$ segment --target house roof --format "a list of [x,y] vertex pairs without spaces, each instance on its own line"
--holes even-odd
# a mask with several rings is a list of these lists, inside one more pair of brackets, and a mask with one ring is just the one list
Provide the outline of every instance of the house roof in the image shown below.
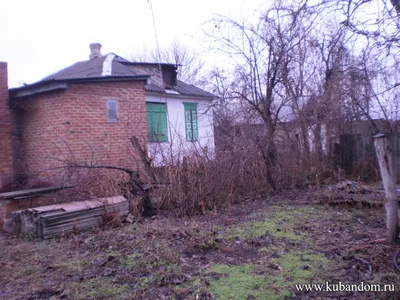
[[17,98],[51,91],[67,89],[70,82],[89,82],[120,81],[133,81],[140,80],[145,81],[151,76],[148,74],[139,74],[121,63],[128,61],[112,53],[88,60],[79,62],[78,62],[53,74],[46,77],[34,83],[15,88],[10,89],[10,98]]
[[[11,98],[16,98],[55,90],[68,88],[68,83],[73,82],[96,82],[122,80],[146,80],[151,78],[151,82],[145,85],[145,89],[150,92],[199,97],[210,99],[216,98],[216,96],[193,85],[187,84],[181,81],[177,80],[175,86],[171,88],[165,88],[161,74],[159,74],[159,63],[131,62],[113,53],[108,54],[87,60],[78,62],[55,73],[50,75],[35,83],[16,88],[10,89],[10,94]],[[177,65],[168,63],[160,63],[167,68],[177,67]]]
[[[45,77],[42,81],[55,80],[68,80],[88,78],[97,78],[103,76],[117,77],[122,76],[128,76],[136,77],[139,75],[142,77],[145,76],[149,76],[149,74],[139,74],[135,72],[123,64],[126,60],[112,53],[109,54],[100,56],[100,57],[89,60],[78,62],[49,76]],[[111,73],[106,75],[102,75],[104,70],[106,61],[107,58],[111,59]]]
[[[217,97],[215,95],[197,87],[196,86],[185,83],[179,80],[177,80],[177,85],[175,86],[173,90],[177,92],[178,94],[188,96],[193,96],[202,97],[213,98]],[[168,94],[168,88],[167,90],[153,83],[146,85],[145,88],[147,91],[161,93],[167,92]]]

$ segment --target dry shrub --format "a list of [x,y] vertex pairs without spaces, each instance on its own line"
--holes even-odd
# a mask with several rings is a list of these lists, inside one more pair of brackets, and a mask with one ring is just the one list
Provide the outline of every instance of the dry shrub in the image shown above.
[[191,215],[208,210],[213,210],[228,206],[245,198],[264,194],[269,192],[270,188],[265,179],[265,165],[259,163],[259,158],[256,153],[241,150],[233,152],[232,151],[221,153],[214,158],[196,153],[186,157],[173,166],[164,167],[161,181],[168,183],[161,189],[157,190],[153,196],[159,198],[161,202],[159,206],[160,208],[174,211],[178,216]]
[[[246,128],[239,134],[229,136],[225,143],[226,147],[217,146],[217,154],[212,153],[212,148],[206,150],[195,143],[193,149],[175,149],[171,152],[169,148],[164,149],[160,147],[157,157],[162,159],[157,164],[164,166],[158,168],[155,183],[160,187],[151,192],[152,203],[156,202],[157,208],[173,211],[177,216],[186,216],[211,210],[215,211],[246,199],[256,197],[261,197],[276,191],[271,189],[267,174],[270,170],[278,186],[278,190],[287,188],[302,187],[313,181],[325,168],[314,156],[306,153],[299,147],[296,140],[280,137],[277,143],[277,164],[272,168],[267,158],[268,141],[263,131]],[[146,193],[132,194],[132,183],[128,174],[120,170],[81,168],[71,166],[66,169],[71,171],[66,181],[74,183],[75,187],[70,194],[68,200],[81,200],[122,195],[129,199],[131,205],[130,210],[136,219],[140,218],[147,206],[145,199],[148,199]],[[144,169],[140,173],[142,180],[146,181]],[[177,143],[181,145],[186,143]]]
[[280,189],[303,188],[307,187],[310,185],[316,185],[322,183],[326,183],[335,182],[340,179],[340,170],[335,170],[331,164],[329,164],[329,159],[322,160],[314,153],[306,153],[297,148],[295,149],[284,144],[280,146],[280,150],[278,153],[278,166],[275,173]]
[[98,198],[118,196],[123,194],[123,187],[121,187],[121,182],[128,181],[129,177],[123,172],[115,170],[99,169],[75,169],[73,175],[68,181],[73,183],[75,187],[71,190],[67,190],[69,193],[70,200],[85,200]]
[[[163,167],[163,176],[159,176],[160,182],[165,184],[164,188],[158,190],[153,197],[160,199],[160,208],[174,211],[178,216],[191,215],[198,213],[203,213],[207,210],[215,210],[242,201],[247,198],[259,197],[288,188],[301,188],[312,184],[316,184],[316,180],[329,179],[332,173],[325,161],[321,161],[312,153],[307,153],[291,140],[280,138],[278,143],[277,164],[272,168],[267,158],[268,141],[262,133],[250,135],[248,130],[244,135],[233,137],[223,151],[218,151],[215,157],[201,151],[194,151],[183,159],[175,158],[175,165],[168,167]],[[277,190],[272,190],[271,186],[267,179],[268,168],[270,168],[277,184]],[[183,155],[175,151],[177,157],[182,157]]]

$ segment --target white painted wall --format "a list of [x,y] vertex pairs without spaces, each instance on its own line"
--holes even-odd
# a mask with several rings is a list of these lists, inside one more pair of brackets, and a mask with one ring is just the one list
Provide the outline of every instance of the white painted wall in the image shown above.
[[[149,156],[154,159],[155,165],[159,165],[172,164],[177,161],[182,159],[182,157],[196,153],[203,154],[205,148],[207,148],[207,155],[213,156],[215,147],[214,140],[213,117],[212,109],[210,109],[211,101],[207,100],[199,100],[194,98],[186,97],[185,98],[173,95],[160,96],[150,95],[146,95],[146,102],[150,102],[167,103],[168,138],[168,142],[161,143],[157,142],[149,142]],[[198,121],[198,142],[187,142],[185,132],[184,102],[188,102],[197,103]]]

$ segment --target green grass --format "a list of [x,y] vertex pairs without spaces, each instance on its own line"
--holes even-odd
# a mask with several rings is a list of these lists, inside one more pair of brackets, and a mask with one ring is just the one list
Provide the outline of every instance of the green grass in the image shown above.
[[253,222],[241,228],[236,228],[234,236],[243,239],[251,239],[261,237],[265,235],[269,235],[273,236],[277,238],[287,238],[293,240],[301,240],[302,238],[301,234],[296,234],[288,228],[289,226],[282,224],[277,224],[276,222],[269,220],[265,220],[263,221]]
[[76,260],[72,260],[60,263],[53,265],[53,267],[57,269],[57,268],[69,270],[70,271],[79,272],[86,268],[90,263],[90,259],[74,259]]
[[133,254],[126,255],[122,255],[118,258],[120,258],[120,264],[127,267],[131,267],[135,265],[136,264],[138,259],[140,256],[140,255],[135,253]]
[[76,283],[70,284],[70,287],[74,292],[73,298],[76,299],[122,299],[129,299],[129,286],[120,285],[110,282],[107,278],[99,278],[88,279],[81,283]]
[[295,222],[300,216],[310,212],[298,210],[282,208],[276,207],[273,212],[263,216],[264,220],[258,221],[254,221],[238,225],[232,226],[228,229],[227,234],[228,239],[235,239],[237,238],[246,240],[261,237],[265,235],[273,236],[276,238],[285,238],[297,241],[302,240],[306,237],[301,233],[295,230]]
[[[210,292],[218,299],[246,299],[250,296],[260,299],[280,299],[293,296],[296,284],[303,284],[312,282],[317,275],[319,283],[321,281],[322,267],[331,264],[328,259],[321,255],[310,253],[307,244],[308,237],[306,233],[296,229],[301,223],[317,215],[316,209],[312,207],[308,208],[284,207],[274,207],[273,211],[265,215],[261,216],[264,220],[248,222],[233,226],[221,233],[221,238],[250,240],[268,235],[282,241],[257,250],[264,259],[255,265],[250,264],[234,265],[216,265],[212,267],[211,272],[229,274],[218,279],[211,279]],[[299,245],[299,241],[305,241],[305,247],[298,247],[293,249],[293,242]],[[290,245],[290,250],[284,245]]]
[[213,272],[227,274],[227,276],[223,276],[219,279],[213,279],[211,282],[211,293],[218,299],[224,299],[228,300],[235,299],[247,299],[250,295],[258,299],[281,299],[292,296],[296,284],[301,284],[310,283],[313,279],[314,272],[327,262],[326,258],[322,256],[314,254],[304,254],[291,252],[271,261],[266,265],[256,265],[247,264],[234,266],[222,265],[215,265],[212,269]]
[[264,287],[268,284],[267,278],[258,275],[253,272],[254,266],[252,265],[226,266],[228,265],[215,265],[212,270],[217,273],[229,274],[229,277],[224,277],[218,280],[211,280],[211,293],[218,299],[247,299],[248,295],[252,295],[258,299],[263,293],[258,289]]

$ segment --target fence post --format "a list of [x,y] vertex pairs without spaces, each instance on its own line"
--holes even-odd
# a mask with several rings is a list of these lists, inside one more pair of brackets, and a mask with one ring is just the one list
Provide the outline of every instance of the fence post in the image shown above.
[[390,244],[396,244],[399,240],[399,228],[398,205],[398,194],[396,184],[396,174],[392,150],[389,139],[383,134],[378,134],[374,136],[374,143],[379,164],[380,171],[385,193],[385,205],[386,219],[387,241]]

